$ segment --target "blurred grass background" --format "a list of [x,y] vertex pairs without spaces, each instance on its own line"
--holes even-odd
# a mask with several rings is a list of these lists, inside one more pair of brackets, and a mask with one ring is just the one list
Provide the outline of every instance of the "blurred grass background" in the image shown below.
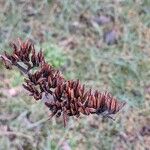
[[75,118],[70,119],[66,128],[63,127],[62,119],[54,119],[46,121],[49,113],[41,102],[35,102],[26,92],[21,86],[23,78],[17,70],[7,71],[0,63],[0,150],[71,150],[130,150],[148,150],[150,143],[150,63],[150,1],[148,0],[60,0],[0,0],[0,55],[4,50],[11,51],[9,47],[9,42],[15,40],[18,36],[25,40],[29,37],[35,44],[37,50],[42,49],[48,62],[61,70],[67,79],[80,79],[82,83],[85,83],[87,87],[97,89],[101,91],[108,90],[121,100],[127,102],[126,107],[117,115],[115,121],[104,119],[99,116],[81,116],[79,119]]

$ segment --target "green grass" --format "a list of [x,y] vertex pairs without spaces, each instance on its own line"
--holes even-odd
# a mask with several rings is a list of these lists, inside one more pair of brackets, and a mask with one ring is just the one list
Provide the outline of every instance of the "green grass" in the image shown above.
[[[43,49],[47,61],[57,68],[61,70],[67,79],[80,79],[82,83],[86,84],[87,88],[93,88],[101,91],[108,90],[122,101],[126,101],[127,105],[122,112],[118,114],[115,121],[104,119],[99,116],[91,116],[89,117],[83,116],[79,119],[71,118],[66,128],[63,127],[62,119],[53,119],[45,122],[32,129],[28,129],[31,124],[48,117],[48,111],[41,102],[35,102],[21,87],[23,79],[19,72],[15,71],[7,71],[0,64],[0,144],[0,150],[15,149],[29,149],[36,150],[63,149],[63,143],[67,143],[67,146],[74,150],[82,149],[105,150],[116,149],[114,150],[138,149],[142,150],[148,148],[149,138],[147,135],[141,136],[141,129],[148,126],[148,122],[150,101],[150,94],[149,90],[150,86],[150,63],[149,59],[150,53],[150,19],[149,10],[150,4],[149,0],[139,1],[128,0],[124,1],[84,0],[77,1],[71,0],[49,0],[37,1],[33,0],[33,2],[27,1],[1,0],[0,5],[0,55],[5,50],[10,51],[9,42],[20,36],[23,40],[30,38],[35,44],[37,50]],[[104,31],[111,29],[114,25],[119,32],[120,38],[117,45],[107,45],[103,40]],[[109,23],[110,24],[100,26],[91,20],[99,14],[106,15],[111,15],[115,20],[115,24]],[[17,136],[14,138],[2,135],[2,131],[8,131],[7,126],[16,133],[21,133],[30,137]],[[17,92],[17,96],[12,97],[8,90],[14,88]],[[14,116],[12,118],[7,116]]]

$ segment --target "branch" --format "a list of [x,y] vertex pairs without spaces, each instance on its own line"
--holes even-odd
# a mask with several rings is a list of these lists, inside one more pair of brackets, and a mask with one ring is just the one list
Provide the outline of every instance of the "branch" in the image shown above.
[[20,71],[24,74],[26,75],[28,73],[28,69],[24,68],[24,67],[17,63],[13,64],[12,63],[8,58],[2,55],[0,55],[0,59],[3,60],[4,60],[10,64],[16,66],[19,70]]

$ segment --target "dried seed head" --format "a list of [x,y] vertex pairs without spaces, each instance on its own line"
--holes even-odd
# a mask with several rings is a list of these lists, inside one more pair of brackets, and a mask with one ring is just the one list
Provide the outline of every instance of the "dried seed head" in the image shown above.
[[[65,80],[62,74],[57,70],[47,63],[45,61],[42,51],[36,53],[34,46],[28,39],[26,42],[22,42],[19,38],[18,40],[19,44],[11,43],[11,48],[12,46],[13,51],[12,55],[8,55],[5,51],[4,56],[2,56],[2,60],[4,64],[7,69],[11,69],[13,65],[18,67],[22,71],[27,74],[27,78],[25,80],[25,84],[22,85],[26,90],[30,92],[30,96],[33,96],[37,100],[42,99],[46,105],[52,113],[51,117],[55,116],[58,117],[63,116],[64,124],[65,126],[67,120],[69,116],[74,116],[79,117],[81,113],[85,115],[96,114],[101,114],[111,118],[110,115],[118,112],[125,104],[117,101],[110,93],[106,92],[102,92],[89,90],[85,90],[85,86],[81,84],[79,80],[74,81],[70,80]],[[27,68],[22,68],[24,67],[19,65],[20,62],[27,66]],[[36,70],[31,70],[36,67]]]

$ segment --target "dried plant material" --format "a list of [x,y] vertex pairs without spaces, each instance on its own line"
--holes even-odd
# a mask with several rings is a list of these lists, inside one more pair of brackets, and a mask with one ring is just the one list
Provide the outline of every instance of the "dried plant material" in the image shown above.
[[[58,117],[63,116],[64,126],[66,125],[66,122],[69,116],[74,116],[78,117],[82,114],[87,115],[94,114],[101,115],[111,118],[111,115],[116,113],[123,107],[125,103],[116,101],[118,100],[109,93],[107,92],[92,91],[91,89],[87,90],[85,89],[85,85],[82,85],[79,80],[74,81],[72,80],[65,80],[63,76],[59,70],[57,70],[47,63],[46,62],[44,57],[42,51],[36,53],[35,49],[33,44],[28,40],[25,43],[18,39],[19,44],[11,43],[13,50],[12,54],[10,55],[5,52],[4,56],[2,56],[4,64],[8,61],[12,66],[16,66],[22,72],[26,75],[25,82],[23,86],[30,94],[30,96],[33,96],[35,100],[43,100],[46,106],[50,109],[51,113],[51,117],[55,116]],[[6,64],[6,68],[8,68]]]
[[116,29],[114,28],[108,31],[104,32],[103,38],[105,43],[107,43],[109,45],[117,44],[118,43],[119,35]]
[[3,135],[7,135],[10,140],[13,141],[16,137],[16,135],[14,134],[8,134],[13,131],[11,130],[13,129],[9,129],[11,128],[7,125],[1,125],[0,128],[0,136]]
[[93,20],[95,22],[99,25],[102,25],[107,24],[113,22],[114,22],[114,20],[113,16],[105,15],[99,15],[101,16],[94,17]]
[[148,125],[144,125],[146,126],[143,126],[140,132],[141,135],[143,136],[148,135],[146,136],[150,136],[150,126]]

